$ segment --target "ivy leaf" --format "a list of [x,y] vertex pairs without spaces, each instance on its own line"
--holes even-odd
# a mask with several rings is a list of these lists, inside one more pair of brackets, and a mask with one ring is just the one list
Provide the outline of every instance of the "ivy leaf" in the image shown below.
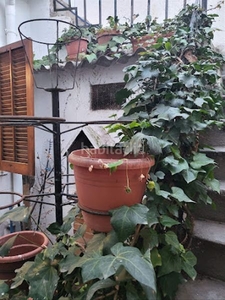
[[182,174],[186,182],[189,183],[193,181],[197,178],[198,174],[198,171],[195,170],[191,168],[190,168],[186,170],[184,170],[183,169]]
[[153,249],[154,247],[158,247],[159,243],[158,236],[157,232],[152,228],[145,227],[141,230],[140,235],[143,239],[143,245],[146,252],[147,250],[148,249]]
[[170,121],[178,117],[183,117],[181,118],[186,119],[190,116],[189,115],[185,113],[181,113],[179,108],[175,107],[168,106],[161,104],[156,107],[156,109],[154,109],[150,115],[150,118],[158,117],[157,118],[159,121],[160,119]]
[[144,144],[146,143],[147,145],[147,149],[149,154],[155,155],[160,154],[162,151],[160,144],[159,139],[154,136],[152,136],[146,135],[141,132],[139,132],[134,135],[133,135],[131,139],[126,146],[124,151],[125,155],[126,155],[133,152],[135,156],[136,155],[144,148]]
[[159,278],[159,283],[161,287],[164,292],[164,296],[165,298],[167,294],[169,297],[169,299],[175,299],[176,293],[177,293],[178,285],[184,283],[184,280],[181,274],[180,273],[172,272]]
[[197,153],[193,156],[193,160],[190,164],[193,169],[200,169],[204,166],[211,164],[214,164],[215,163],[214,160],[208,157],[203,153]]
[[80,213],[80,209],[76,206],[74,206],[74,207],[70,209],[66,216],[65,216],[63,220],[63,224],[61,226],[61,232],[66,233],[68,233],[71,228],[72,228],[72,224],[74,221],[76,216]]
[[96,283],[92,284],[90,288],[88,290],[87,297],[86,295],[86,300],[91,300],[95,293],[97,291],[101,289],[112,287],[116,285],[117,283],[114,281],[108,278],[107,279],[98,281]]
[[167,157],[165,157],[165,159],[163,161],[164,164],[168,165],[168,167],[172,175],[182,172],[184,170],[188,170],[189,168],[189,166],[186,160],[182,158],[178,159],[173,159],[175,158],[171,155]]
[[218,180],[214,178],[213,179],[209,178],[205,178],[204,181],[205,184],[214,191],[218,192],[219,194],[220,192],[220,184],[219,180]]
[[158,276],[160,277],[164,275],[168,274],[172,272],[176,272],[180,273],[181,271],[181,265],[182,267],[181,259],[180,255],[172,252],[171,250],[171,246],[169,245],[168,245],[159,250],[159,254],[161,255],[162,260],[162,264],[159,268]]
[[126,239],[132,234],[134,233],[135,227],[138,224],[147,224],[147,215],[148,209],[145,205],[139,204],[137,204],[130,207],[126,206],[123,206],[117,209],[111,211],[112,215],[111,219],[111,223],[118,236],[120,241],[124,241]]
[[161,266],[162,264],[161,256],[160,255],[157,248],[153,248],[151,252],[151,260],[154,267],[154,268],[158,266]]
[[191,251],[188,251],[182,255],[183,261],[182,265],[182,269],[187,273],[189,277],[193,280],[196,278],[197,274],[196,270],[194,268],[197,262],[197,258],[195,256]]
[[85,57],[88,61],[90,63],[96,60],[97,59],[97,55],[94,53],[90,53],[92,54],[86,54]]
[[90,280],[98,278],[99,279],[105,279],[115,274],[116,270],[114,263],[115,263],[115,259],[113,255],[109,255],[103,256],[98,253],[92,253],[91,255],[85,256],[83,258],[83,262],[81,266],[82,268],[82,277],[84,281],[84,282],[88,282]]
[[134,279],[136,279],[139,283],[144,285],[150,288],[154,291],[156,292],[156,282],[154,269],[151,263],[147,261],[147,260],[143,258],[142,254],[138,248],[127,246],[124,247],[122,243],[117,243],[116,245],[112,247],[111,251],[115,255],[117,266],[117,268],[122,265],[127,271],[128,273],[132,275]]
[[149,79],[153,77],[158,77],[158,76],[160,72],[158,69],[152,69],[148,67],[149,68],[144,68],[141,73],[142,78],[144,79],[149,78]]
[[198,107],[202,107],[205,102],[206,104],[206,102],[203,98],[197,97],[199,98],[196,98],[194,102],[196,106],[197,105]]
[[23,206],[19,207],[17,207],[3,214],[0,218],[0,223],[4,222],[8,220],[10,220],[16,222],[28,222],[31,213],[33,208],[32,207],[32,206],[29,207]]
[[166,227],[170,227],[169,228],[175,225],[177,225],[181,223],[177,221],[170,217],[166,215],[162,215],[164,216],[161,216],[160,221],[161,224]]
[[15,235],[10,238],[2,245],[1,244],[0,251],[0,256],[3,257],[7,256],[9,253],[14,244],[15,241],[19,234],[19,233]]
[[34,262],[32,261],[28,261],[24,263],[21,268],[17,269],[16,272],[17,273],[15,278],[14,278],[12,283],[11,285],[11,289],[15,289],[15,288],[20,286],[23,282],[26,277],[26,274],[29,274],[29,270],[32,269]]
[[52,299],[56,289],[58,283],[59,277],[57,271],[54,266],[52,266],[51,262],[52,261],[47,259],[43,260],[42,255],[37,255],[34,263],[32,269],[29,269],[29,274],[26,275],[29,282],[29,297],[36,299]]
[[202,85],[200,80],[195,76],[190,74],[184,73],[180,73],[182,74],[178,74],[178,77],[180,81],[181,82],[188,88],[189,88],[199,85],[201,86]]
[[180,250],[180,244],[176,234],[174,233],[175,232],[170,231],[166,232],[165,236],[165,240],[167,244],[173,246],[175,249]]
[[60,272],[64,273],[65,272],[69,272],[67,271],[71,270],[71,266],[75,264],[79,261],[79,256],[75,256],[74,253],[67,253],[67,254],[64,258],[63,257],[59,263],[59,266]]
[[[9,290],[9,285],[5,282],[6,281],[0,280],[0,297],[6,294]],[[5,299],[7,299],[6,297]]]
[[107,164],[108,168],[110,169],[110,173],[114,173],[112,172],[116,171],[117,167],[122,164],[123,164],[124,161],[122,160],[118,160],[118,161],[110,163]]
[[193,202],[193,203],[196,201],[191,200],[184,192],[181,188],[176,187],[172,187],[172,194],[171,192],[170,196],[176,199],[180,202]]

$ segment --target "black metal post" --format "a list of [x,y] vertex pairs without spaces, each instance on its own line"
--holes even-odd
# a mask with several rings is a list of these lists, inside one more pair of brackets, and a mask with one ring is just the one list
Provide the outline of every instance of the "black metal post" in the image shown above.
[[[62,184],[61,163],[61,138],[60,127],[60,123],[53,123],[53,138],[54,166],[54,174],[55,190],[55,194],[56,216],[56,222],[60,224],[60,226],[63,222],[62,201]],[[60,116],[59,107],[59,92],[65,91],[57,88],[53,88],[51,89],[46,90],[52,93],[52,113],[53,117],[58,117]]]

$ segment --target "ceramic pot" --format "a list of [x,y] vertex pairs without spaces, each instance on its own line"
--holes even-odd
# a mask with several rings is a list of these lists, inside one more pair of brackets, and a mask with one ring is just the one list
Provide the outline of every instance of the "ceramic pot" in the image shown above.
[[103,45],[108,44],[108,42],[115,36],[117,36],[121,33],[117,30],[110,30],[112,31],[107,31],[100,33],[97,34],[97,41],[99,45]]
[[10,280],[14,278],[16,274],[15,270],[21,267],[26,261],[33,260],[35,256],[47,247],[49,241],[47,237],[43,233],[35,231],[19,231],[0,237],[0,246],[7,242],[11,237],[17,236],[12,247],[11,247],[10,251],[8,255],[3,257],[0,256],[0,280]]
[[[150,168],[154,165],[154,159],[151,157],[145,154],[137,156],[130,155],[125,157],[124,156],[120,149],[114,150],[110,148],[102,148],[98,149],[86,149],[76,150],[70,153],[69,158],[69,162],[73,165],[77,196],[78,194],[78,204],[82,211],[84,221],[88,227],[97,232],[109,232],[112,228],[110,222],[110,218],[109,211],[124,205],[131,206],[142,201]],[[114,172],[110,172],[109,168],[106,168],[109,163],[117,162],[118,160],[122,160],[123,162]]]
[[81,53],[85,53],[87,52],[88,40],[86,39],[80,38],[82,39],[71,41],[70,43],[66,44],[66,48],[68,56],[68,59],[75,60],[73,59],[77,59],[78,54]]

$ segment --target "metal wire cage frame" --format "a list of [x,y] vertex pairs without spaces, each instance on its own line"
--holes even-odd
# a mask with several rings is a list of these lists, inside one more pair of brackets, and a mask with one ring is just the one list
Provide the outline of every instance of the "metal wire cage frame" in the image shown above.
[[[60,92],[74,89],[75,85],[76,72],[79,58],[79,53],[77,53],[72,62],[71,75],[72,83],[70,86],[60,87],[60,82],[64,81],[60,77],[64,73],[64,65],[68,62],[67,57],[63,51],[66,45],[74,41],[79,41],[78,49],[80,48],[80,44],[82,33],[79,27],[73,24],[63,20],[39,18],[41,19],[32,19],[24,21],[18,26],[18,30],[22,44],[24,45],[24,38],[32,41],[34,54],[33,61],[31,61],[27,58],[34,80],[35,85],[38,89],[42,89],[50,92],[54,89],[58,89]],[[46,86],[42,83],[39,85],[34,75],[35,69],[35,61],[40,63],[40,67],[43,65],[50,76],[51,82],[51,86]],[[74,35],[68,35],[66,40],[61,38],[62,34],[65,34],[69,30],[73,31]],[[32,36],[35,35],[34,37],[29,36],[32,30]],[[41,34],[41,32],[45,32],[45,34]],[[39,57],[35,58],[36,54]]]

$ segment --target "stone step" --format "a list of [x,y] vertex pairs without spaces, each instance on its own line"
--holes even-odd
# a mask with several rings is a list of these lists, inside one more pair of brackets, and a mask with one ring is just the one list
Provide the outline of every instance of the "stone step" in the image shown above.
[[203,148],[205,149],[201,151],[203,152],[209,157],[213,159],[214,159],[217,164],[217,166],[215,169],[215,177],[219,180],[225,180],[225,163],[224,165],[225,159],[225,146],[214,146],[214,148],[213,149]]
[[195,219],[198,218],[202,219],[206,219],[219,222],[225,222],[225,181],[220,181],[220,194],[215,192],[210,191],[208,194],[212,198],[213,202],[213,205],[196,204],[194,207],[192,212]]
[[180,285],[175,300],[224,300],[225,298],[225,282],[217,280],[210,278],[206,278],[202,277],[204,278],[198,278],[194,281],[188,281],[184,284]]
[[[195,220],[194,224],[193,237],[191,249],[197,258],[197,262],[196,269],[198,273],[207,276],[225,281],[225,270],[223,266],[225,265],[225,223],[221,223],[207,220]],[[225,294],[224,297],[225,300]]]
[[223,129],[219,129],[215,127],[215,128],[207,130],[206,131],[206,132],[200,134],[199,139],[200,144],[214,146],[225,146],[225,128]]

